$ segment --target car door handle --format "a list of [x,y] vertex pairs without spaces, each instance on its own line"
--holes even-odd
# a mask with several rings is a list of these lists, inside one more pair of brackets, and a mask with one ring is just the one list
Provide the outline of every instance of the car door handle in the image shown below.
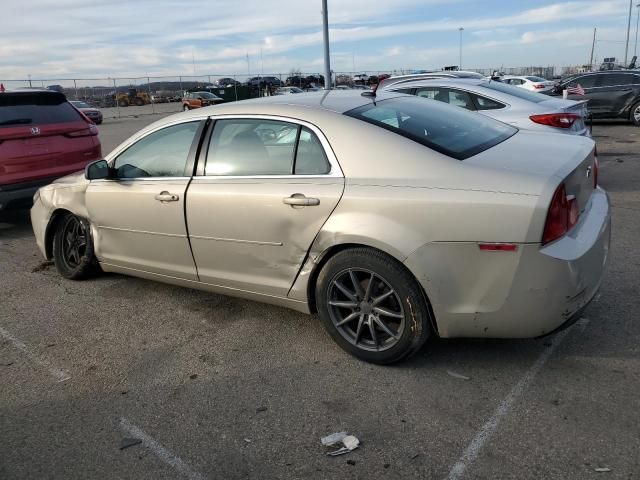
[[317,198],[309,198],[302,194],[294,194],[289,197],[285,197],[283,200],[283,204],[291,205],[292,207],[299,206],[316,206],[320,205],[320,200]]
[[156,198],[155,199],[162,202],[174,202],[179,200],[179,196],[175,194],[172,194],[166,191],[164,191],[154,197]]

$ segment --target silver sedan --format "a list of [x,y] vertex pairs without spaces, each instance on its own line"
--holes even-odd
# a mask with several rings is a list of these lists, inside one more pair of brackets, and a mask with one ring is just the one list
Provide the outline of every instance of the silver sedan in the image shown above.
[[609,246],[610,210],[607,194],[597,186],[597,166],[592,139],[524,131],[463,109],[407,95],[334,91],[275,97],[203,108],[167,117],[145,128],[85,170],[39,190],[30,213],[37,243],[44,257],[54,259],[58,272],[66,279],[80,280],[108,271],[275,304],[307,313],[317,313],[328,332],[343,349],[369,362],[394,363],[416,352],[429,337],[533,337],[553,332],[576,319],[594,296],[602,280]]
[[584,122],[588,118],[587,101],[583,102],[554,98],[500,82],[474,78],[434,78],[430,75],[409,75],[402,77],[393,77],[382,82],[379,89],[412,94],[465,108],[513,125],[519,128],[577,135],[590,136],[590,130]]

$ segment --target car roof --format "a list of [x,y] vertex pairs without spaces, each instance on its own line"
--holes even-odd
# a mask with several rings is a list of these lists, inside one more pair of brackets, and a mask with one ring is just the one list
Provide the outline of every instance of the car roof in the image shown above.
[[440,79],[444,78],[466,80],[481,80],[485,79],[482,75],[476,72],[460,71],[440,71],[438,72],[430,72],[426,73],[397,76],[387,78],[380,82],[380,88],[388,88],[392,85],[400,84],[422,80]]
[[426,86],[440,84],[464,86],[475,85],[481,85],[489,82],[489,80],[484,78],[463,78],[441,77],[435,77],[431,76],[425,77],[420,76],[412,78],[404,78],[400,81],[387,83],[386,80],[381,83],[379,89],[387,90],[392,88]]

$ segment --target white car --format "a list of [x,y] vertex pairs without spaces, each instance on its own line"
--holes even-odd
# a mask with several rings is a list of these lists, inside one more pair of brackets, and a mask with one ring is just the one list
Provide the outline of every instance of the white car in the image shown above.
[[552,90],[555,84],[553,82],[537,76],[505,76],[501,78],[502,82],[532,91],[537,92],[544,92]]

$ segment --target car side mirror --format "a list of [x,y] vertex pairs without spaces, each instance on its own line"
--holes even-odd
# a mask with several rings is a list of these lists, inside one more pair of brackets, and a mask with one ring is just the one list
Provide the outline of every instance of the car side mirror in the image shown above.
[[85,169],[85,178],[88,180],[109,179],[112,175],[112,170],[106,160],[102,159],[93,162],[87,165]]

